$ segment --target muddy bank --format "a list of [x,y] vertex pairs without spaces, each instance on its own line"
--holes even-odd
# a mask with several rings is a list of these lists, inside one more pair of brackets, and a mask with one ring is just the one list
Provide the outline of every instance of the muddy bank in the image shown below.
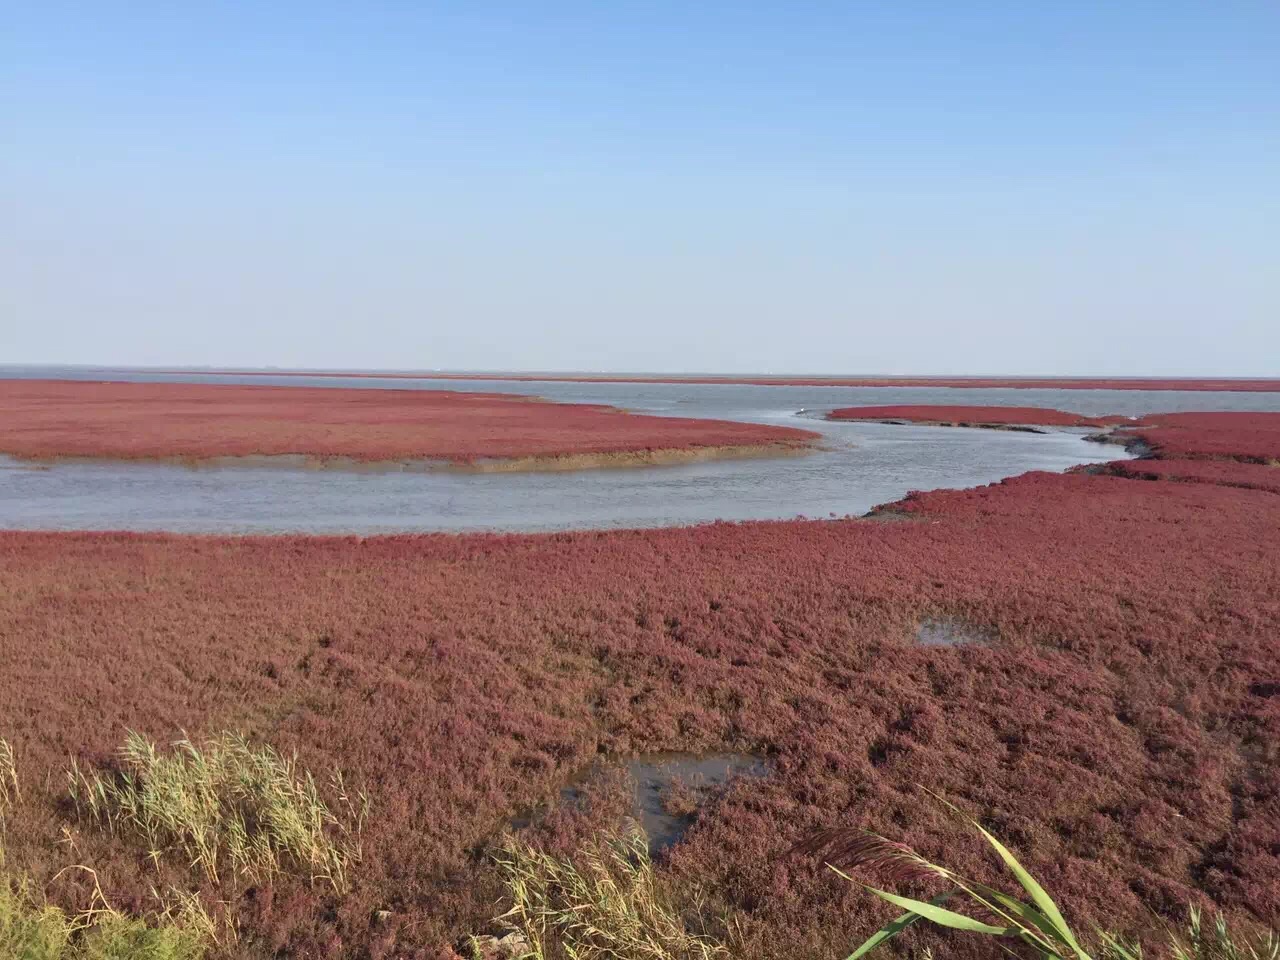
[[1280,412],[1179,412],[1147,415],[1126,429],[1125,433],[1145,442],[1155,454],[1166,459],[1194,459],[1232,461],[1270,466],[1280,464]]
[[442,469],[467,473],[543,472],[597,469],[620,469],[672,465],[723,460],[802,456],[820,449],[816,442],[800,445],[780,443],[717,447],[674,448],[607,453],[481,460],[468,463],[447,463]]
[[1092,468],[1097,472],[1123,477],[1153,481],[1162,480],[1193,483],[1206,483],[1238,488],[1280,493],[1280,467],[1227,460],[1166,460],[1150,458],[1130,461],[1118,461]]
[[910,424],[949,427],[962,427],[1042,433],[1052,428],[1074,428],[1109,427],[1132,422],[1129,418],[1121,416],[1090,417],[1059,410],[1030,407],[925,405],[892,405],[888,406],[861,406],[838,408],[828,412],[824,418],[831,421],[864,421],[899,425]]
[[1049,433],[1049,429],[1030,425],[926,419],[896,419],[873,417],[847,417],[837,418],[829,417],[828,419],[838,419],[848,421],[876,423],[901,426],[909,425],[997,430],[1041,434]]
[[442,472],[468,474],[577,471],[582,470],[639,468],[724,460],[803,456],[821,448],[816,444],[799,445],[775,443],[717,447],[697,447],[480,459],[465,461],[408,458],[387,460],[368,460],[345,456],[295,454],[226,456],[147,456],[129,457],[65,455],[30,457],[7,454],[32,469],[46,469],[61,465],[88,464],[154,464],[198,470],[233,469],[237,468],[351,472],[372,474]]
[[1154,456],[1153,447],[1142,437],[1134,433],[1118,429],[1113,429],[1103,432],[1086,435],[1083,439],[1090,442],[1121,447],[1127,453],[1134,457],[1142,459]]
[[509,822],[513,830],[546,829],[548,817],[554,813],[573,815],[592,803],[594,792],[611,788],[621,793],[612,822],[595,824],[600,829],[616,829],[622,824],[616,813],[634,822],[645,835],[651,855],[656,855],[679,842],[693,826],[700,812],[709,807],[733,781],[758,779],[767,776],[771,767],[765,758],[742,753],[700,753],[676,751],[597,761],[572,776],[558,792],[556,802],[524,811]]

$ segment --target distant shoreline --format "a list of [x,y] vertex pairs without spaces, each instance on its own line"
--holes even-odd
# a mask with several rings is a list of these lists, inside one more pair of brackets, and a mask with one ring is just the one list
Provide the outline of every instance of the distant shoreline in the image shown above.
[[975,377],[915,376],[866,377],[711,374],[548,373],[503,371],[485,372],[273,370],[118,368],[158,374],[184,375],[290,377],[339,377],[348,378],[525,382],[629,383],[790,386],[873,387],[940,387],[960,389],[1065,389],[1156,390],[1209,392],[1280,392],[1280,378],[1195,378]]

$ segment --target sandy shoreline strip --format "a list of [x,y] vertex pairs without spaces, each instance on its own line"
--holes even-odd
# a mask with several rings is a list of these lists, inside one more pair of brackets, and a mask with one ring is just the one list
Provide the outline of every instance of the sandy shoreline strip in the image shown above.
[[1089,416],[1054,409],[1026,407],[928,405],[893,405],[889,406],[862,406],[838,408],[828,412],[824,419],[834,422],[866,422],[1007,430],[1039,433],[1055,428],[1112,428],[1133,423],[1132,419],[1121,415]]
[[298,454],[229,456],[140,456],[136,457],[65,455],[31,457],[1,452],[0,456],[5,456],[30,469],[46,469],[62,465],[99,464],[172,466],[195,470],[226,469],[269,469],[371,473],[449,473],[472,474],[533,472],[562,472],[605,469],[628,469],[736,459],[760,459],[803,456],[821,449],[817,444],[793,445],[774,443],[642,450],[482,459],[471,461],[418,458],[363,460],[351,457]]

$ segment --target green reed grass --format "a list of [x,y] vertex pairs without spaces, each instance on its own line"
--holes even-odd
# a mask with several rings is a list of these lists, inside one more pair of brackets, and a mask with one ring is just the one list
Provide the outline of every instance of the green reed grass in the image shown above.
[[122,746],[118,771],[83,771],[76,765],[69,775],[71,796],[81,811],[116,831],[138,834],[147,844],[150,857],[156,862],[176,850],[216,885],[227,871],[259,881],[291,867],[307,871],[312,881],[329,883],[340,893],[348,888],[347,871],[361,859],[360,836],[368,808],[367,797],[349,792],[340,774],[331,776],[330,788],[337,808],[328,806],[312,774],[301,768],[295,757],[282,755],[269,746],[254,747],[239,735],[224,733],[198,745],[185,737],[165,752],[141,735],[131,732]]
[[[1021,888],[1016,895],[976,882],[930,861],[909,847],[873,834],[839,830],[825,835],[811,849],[827,848],[849,866],[875,866],[900,879],[942,879],[951,887],[928,903],[861,884],[868,892],[907,911],[867,939],[845,960],[856,960],[878,949],[920,920],[944,928],[994,938],[997,946],[1012,957],[1030,956],[1044,960],[1143,960],[1143,947],[1106,931],[1096,930],[1095,945],[1087,947],[1067,922],[1060,907],[1005,846],[972,818],[963,818],[980,833]],[[1205,932],[1199,911],[1192,908],[1186,931],[1170,931],[1167,941],[1155,955],[1173,960],[1280,960],[1280,940],[1270,931],[1250,936],[1234,936],[1221,914],[1217,917],[1212,933]],[[830,862],[828,867],[849,882],[858,882]],[[982,920],[946,905],[969,906]]]
[[514,906],[498,919],[516,928],[527,939],[529,960],[623,960],[706,960],[728,956],[725,948],[688,931],[679,911],[664,895],[656,881],[644,832],[634,829],[619,836],[606,837],[585,846],[573,859],[557,857],[511,839],[496,859]]
[[177,910],[164,912],[154,923],[127,916],[108,905],[94,877],[95,896],[90,908],[72,915],[38,897],[28,878],[13,878],[3,870],[3,853],[0,849],[0,957],[27,960],[201,960],[214,939],[215,924],[198,901],[184,901]]
[[[1280,940],[1273,931],[1267,931],[1251,936],[1239,936],[1229,928],[1225,916],[1217,915],[1211,929],[1205,929],[1201,912],[1194,907],[1189,910],[1187,925],[1183,931],[1170,931],[1166,952],[1170,960],[1277,960],[1280,956]],[[1142,946],[1107,933],[1100,933],[1104,960],[1143,960],[1144,955]]]
[[17,768],[15,751],[10,743],[4,738],[0,738],[0,825],[3,825],[4,817],[21,799],[21,791]]

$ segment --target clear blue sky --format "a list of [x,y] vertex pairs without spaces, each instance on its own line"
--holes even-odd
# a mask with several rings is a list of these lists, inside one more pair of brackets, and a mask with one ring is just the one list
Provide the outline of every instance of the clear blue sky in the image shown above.
[[45,2],[7,5],[0,41],[0,362],[900,373],[1280,374],[1280,2],[1223,0],[813,3],[300,3]]

